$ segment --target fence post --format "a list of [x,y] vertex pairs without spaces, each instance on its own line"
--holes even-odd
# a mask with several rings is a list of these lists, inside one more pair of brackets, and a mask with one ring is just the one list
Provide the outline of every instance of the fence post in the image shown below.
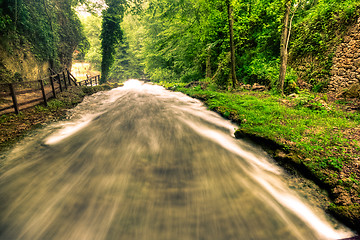
[[64,69],[63,75],[64,73],[64,80],[66,76],[67,80],[68,87],[69,86],[71,86],[71,82],[69,76],[66,69],[65,71]]
[[9,86],[13,102],[14,109],[16,114],[19,114],[19,108],[16,96],[16,93],[12,82],[11,84],[10,82]]
[[63,93],[63,88],[62,87],[60,74],[56,74],[58,75],[56,76],[59,83],[61,93],[62,91]]
[[56,92],[54,84],[53,78],[54,77],[50,76],[50,81],[52,89],[54,99],[55,97],[56,99]]
[[67,88],[67,84],[64,71],[62,73],[64,81],[65,89],[66,91],[68,87]]
[[39,80],[40,84],[43,97],[43,99],[46,107],[47,106],[48,106],[46,95],[44,87],[43,80]]
[[[69,86],[71,86],[71,78],[69,70],[66,68],[67,78],[68,78]],[[75,85],[76,87],[76,82]]]

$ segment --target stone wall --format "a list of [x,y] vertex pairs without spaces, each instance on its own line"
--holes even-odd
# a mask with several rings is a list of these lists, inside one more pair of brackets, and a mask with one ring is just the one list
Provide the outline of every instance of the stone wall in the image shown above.
[[345,89],[349,88],[353,85],[360,84],[360,17],[356,24],[350,28],[344,38],[343,42],[338,46],[333,59],[333,66],[331,72],[331,77],[328,89],[333,92],[338,92]]

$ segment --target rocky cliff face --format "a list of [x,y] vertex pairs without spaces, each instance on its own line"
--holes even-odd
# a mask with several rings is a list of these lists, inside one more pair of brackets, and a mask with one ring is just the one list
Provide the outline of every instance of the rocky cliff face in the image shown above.
[[38,80],[43,78],[49,75],[49,71],[50,63],[47,61],[42,61],[36,58],[36,57],[32,52],[30,47],[28,44],[16,45],[12,44],[5,46],[0,44],[0,83],[5,83],[17,81],[29,81]]
[[356,24],[350,28],[348,32],[344,38],[343,42],[338,46],[333,59],[333,66],[331,72],[331,78],[330,83],[328,89],[333,92],[339,92],[352,87],[352,86],[360,84],[360,17]]

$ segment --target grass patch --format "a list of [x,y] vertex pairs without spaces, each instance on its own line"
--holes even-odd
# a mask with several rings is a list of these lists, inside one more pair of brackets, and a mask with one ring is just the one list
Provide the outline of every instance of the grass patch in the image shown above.
[[[216,91],[208,89],[202,89],[198,86],[188,88],[181,84],[175,84],[167,83],[166,88],[182,92],[192,97],[201,99],[210,109],[219,113],[224,117],[230,119],[239,124],[241,132],[269,139],[279,145],[283,146],[296,162],[301,164],[316,180],[328,189],[334,202],[331,209],[342,209],[336,213],[347,212],[343,209],[355,209],[360,202],[360,170],[358,166],[360,162],[360,146],[359,142],[360,136],[360,115],[356,113],[345,112],[336,107],[343,102],[333,103],[326,103],[327,98],[309,93],[302,93],[295,98],[283,97],[266,92],[235,91],[231,92],[225,91]],[[360,221],[360,214],[347,214],[344,218],[351,216],[352,220],[346,221],[351,224]]]

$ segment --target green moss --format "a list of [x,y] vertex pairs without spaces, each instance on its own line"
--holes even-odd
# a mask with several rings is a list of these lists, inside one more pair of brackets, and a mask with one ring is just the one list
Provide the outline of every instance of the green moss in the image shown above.
[[[349,201],[357,201],[356,193],[360,195],[359,175],[353,174],[345,179],[341,179],[340,176],[347,173],[351,168],[353,160],[360,158],[360,146],[357,141],[352,141],[347,130],[356,129],[360,124],[360,114],[350,113],[339,110],[334,106],[325,102],[326,97],[322,97],[306,92],[300,93],[297,98],[283,98],[279,95],[274,95],[268,92],[256,93],[248,91],[236,92],[217,91],[195,87],[191,88],[186,88],[180,85],[167,83],[167,88],[172,89],[200,99],[211,109],[240,125],[235,135],[240,138],[246,137],[265,146],[275,146],[275,149],[280,149],[291,154],[272,154],[276,159],[301,169],[305,174],[330,191],[340,186],[349,193]],[[352,221],[350,216],[344,216],[345,220]],[[359,215],[354,214],[354,219],[360,220]],[[344,207],[338,209],[348,209]]]
[[349,223],[349,225],[359,231],[360,229],[360,206],[359,204],[347,206],[340,206],[333,204],[332,203],[329,207],[329,211],[335,215],[339,218]]

